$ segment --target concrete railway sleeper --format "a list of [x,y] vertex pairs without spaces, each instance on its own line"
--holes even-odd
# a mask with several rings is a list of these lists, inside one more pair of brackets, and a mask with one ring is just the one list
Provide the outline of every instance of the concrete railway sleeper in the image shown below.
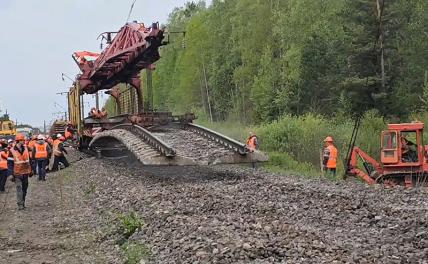
[[122,124],[114,127],[111,129],[124,129],[136,135],[154,148],[158,151],[163,155],[167,157],[174,157],[176,154],[175,150],[173,149],[161,140],[144,128],[140,126],[132,124]]
[[123,155],[123,149],[130,153],[145,165],[176,165],[180,166],[193,165],[208,165],[259,162],[267,161],[267,156],[263,153],[258,151],[254,152],[249,152],[244,144],[203,127],[191,124],[171,124],[164,126],[157,126],[146,129],[137,125],[129,124],[122,124],[97,134],[88,146],[102,157],[106,152],[108,156],[117,149],[117,156]]
[[249,153],[249,151],[246,146],[246,145],[239,142],[233,139],[219,133],[204,127],[194,124],[190,123],[185,125],[185,129],[194,132],[203,136],[207,138],[215,141],[226,147],[235,151],[242,155],[245,155]]

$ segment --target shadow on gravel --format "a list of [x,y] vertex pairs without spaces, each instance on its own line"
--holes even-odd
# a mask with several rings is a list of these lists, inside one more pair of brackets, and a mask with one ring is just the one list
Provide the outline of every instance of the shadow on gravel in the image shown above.
[[125,171],[132,168],[132,174],[131,176],[140,179],[143,177],[147,180],[154,182],[171,183],[196,183],[217,181],[221,181],[227,184],[234,184],[248,177],[248,175],[244,173],[237,173],[237,167],[224,165],[214,166],[146,166],[141,164],[137,159],[128,157],[129,158],[110,160],[119,170],[123,170]]

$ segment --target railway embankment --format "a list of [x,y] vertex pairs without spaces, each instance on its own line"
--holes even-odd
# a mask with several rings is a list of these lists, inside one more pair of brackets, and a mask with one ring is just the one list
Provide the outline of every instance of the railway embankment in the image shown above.
[[47,182],[39,182],[33,177],[30,182],[28,208],[23,211],[16,211],[14,187],[8,182],[8,193],[0,195],[2,210],[0,216],[0,263],[123,263],[128,259],[138,264],[142,258],[144,263],[428,263],[428,192],[424,189],[384,188],[380,186],[369,186],[355,181],[333,182],[321,179],[274,174],[261,171],[254,172],[243,166],[179,167],[148,167],[132,161],[99,159],[72,152],[73,166],[59,172],[49,174]]

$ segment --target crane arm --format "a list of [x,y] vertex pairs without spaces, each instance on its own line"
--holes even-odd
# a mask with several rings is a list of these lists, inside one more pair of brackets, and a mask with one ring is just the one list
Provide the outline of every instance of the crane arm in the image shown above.
[[370,172],[365,172],[362,170],[358,168],[358,158],[360,158],[365,162],[363,163],[367,163],[371,164],[375,171],[380,175],[383,173],[383,169],[380,163],[379,163],[373,158],[359,148],[358,147],[354,147],[351,154],[351,157],[348,169],[348,173],[356,176],[360,178],[366,182],[371,185],[375,183],[375,180],[369,176]]

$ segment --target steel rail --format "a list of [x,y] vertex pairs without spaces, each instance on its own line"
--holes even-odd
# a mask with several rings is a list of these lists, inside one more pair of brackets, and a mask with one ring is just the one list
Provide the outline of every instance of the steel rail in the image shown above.
[[136,135],[142,139],[148,144],[165,156],[171,158],[175,156],[176,155],[176,151],[154,135],[144,128],[140,126],[133,124],[121,124],[111,128],[111,130],[116,129],[124,129]]
[[204,127],[192,123],[188,123],[185,125],[185,129],[189,130],[209,139],[214,141],[240,154],[241,155],[245,155],[249,153],[249,151],[245,144],[243,144],[231,138]]

